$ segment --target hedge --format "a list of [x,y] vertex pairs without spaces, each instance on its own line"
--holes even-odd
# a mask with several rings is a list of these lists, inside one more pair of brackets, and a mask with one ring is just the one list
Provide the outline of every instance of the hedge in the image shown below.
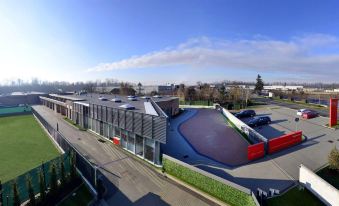
[[191,185],[224,202],[230,205],[241,206],[256,206],[251,196],[228,185],[224,184],[220,182],[183,166],[165,158],[163,158],[163,165],[165,172]]

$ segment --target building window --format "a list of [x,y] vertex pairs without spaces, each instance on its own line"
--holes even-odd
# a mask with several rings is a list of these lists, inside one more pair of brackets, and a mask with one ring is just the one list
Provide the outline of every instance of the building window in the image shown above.
[[128,147],[127,149],[132,152],[135,153],[135,141],[134,134],[131,132],[129,132],[128,137]]
[[144,144],[143,141],[144,141],[143,137],[139,136],[141,135],[136,135],[136,144],[135,153],[138,155],[143,157]]
[[127,132],[125,131],[121,131],[121,144],[123,148],[127,149]]
[[148,160],[152,162],[154,162],[154,149],[155,145],[154,140],[146,138],[145,139],[145,152],[144,157]]
[[116,127],[114,127],[114,136],[117,137],[121,137],[121,133],[120,128]]

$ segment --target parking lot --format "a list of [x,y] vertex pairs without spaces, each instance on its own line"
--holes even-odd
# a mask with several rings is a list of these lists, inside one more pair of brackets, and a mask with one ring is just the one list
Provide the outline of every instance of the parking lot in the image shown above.
[[[267,106],[269,107],[264,107],[255,109],[258,117],[263,116],[269,116],[272,120],[271,124],[255,127],[254,129],[268,139],[271,139],[292,132],[299,130],[303,131],[307,138],[307,133],[311,135],[320,130],[318,129],[328,129],[323,126],[329,122],[328,118],[320,116],[312,119],[304,119],[296,115],[296,110],[291,109],[284,107],[273,107]],[[246,124],[251,118],[244,118],[243,120]],[[296,118],[300,118],[298,122],[295,121]]]

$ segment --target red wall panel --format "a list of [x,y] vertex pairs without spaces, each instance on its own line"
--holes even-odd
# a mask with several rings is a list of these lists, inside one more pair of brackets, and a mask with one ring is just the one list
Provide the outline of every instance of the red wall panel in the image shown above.
[[257,159],[264,156],[265,154],[264,142],[260,142],[262,143],[258,143],[253,145],[249,145],[248,148],[248,160],[252,160]]
[[291,133],[275,138],[271,139],[268,142],[268,153],[270,154],[281,150],[292,146],[301,142],[302,140],[302,131],[299,131]]
[[333,99],[332,97],[330,100],[330,127],[337,125],[337,113],[338,103],[338,99]]

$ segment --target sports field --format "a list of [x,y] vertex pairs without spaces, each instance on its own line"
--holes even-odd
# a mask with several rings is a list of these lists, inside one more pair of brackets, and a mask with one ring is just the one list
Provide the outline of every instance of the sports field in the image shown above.
[[14,178],[19,175],[24,173],[29,170],[34,168],[42,163],[42,161],[48,161],[58,156],[59,152],[36,120],[33,115],[22,115],[18,116],[0,117],[0,181],[5,182]]

